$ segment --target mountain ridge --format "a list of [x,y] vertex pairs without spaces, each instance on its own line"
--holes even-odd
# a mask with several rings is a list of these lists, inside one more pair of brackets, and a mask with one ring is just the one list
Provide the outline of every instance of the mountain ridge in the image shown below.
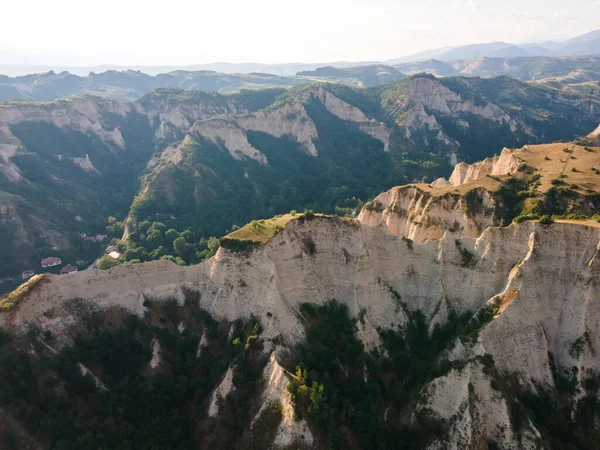
[[[536,141],[573,138],[589,133],[600,121],[595,106],[599,101],[592,95],[565,93],[560,89],[535,87],[507,79],[439,79],[421,74],[382,87],[359,90],[333,84],[244,92],[228,95],[167,89],[158,89],[135,103],[87,97],[40,104],[5,103],[0,172],[3,235],[12,258],[5,261],[4,271],[30,270],[37,261],[55,253],[72,262],[93,257],[92,246],[82,243],[79,234],[104,235],[107,217],[115,217],[111,231],[128,215],[125,236],[128,246],[120,249],[126,260],[173,256],[170,247],[146,243],[145,223],[160,223],[181,233],[189,229],[188,244],[196,248],[201,237],[221,236],[235,224],[296,209],[314,209],[332,213],[338,208],[350,208],[392,186],[426,176],[430,179],[449,175],[451,163],[461,160],[468,162],[492,155],[506,146],[518,147]],[[197,259],[204,249],[184,251],[183,262]],[[113,195],[115,189],[128,185],[127,195]],[[39,122],[22,121],[24,109]],[[363,170],[365,161],[369,161],[374,177]],[[36,238],[46,244],[31,252]],[[284,185],[286,195],[270,195]],[[118,186],[114,182],[116,173],[121,173]],[[554,115],[546,115],[551,102]],[[131,234],[142,223],[142,232]],[[110,237],[122,237],[113,230]],[[222,128],[206,126],[218,123]],[[304,190],[308,178],[310,190]]]

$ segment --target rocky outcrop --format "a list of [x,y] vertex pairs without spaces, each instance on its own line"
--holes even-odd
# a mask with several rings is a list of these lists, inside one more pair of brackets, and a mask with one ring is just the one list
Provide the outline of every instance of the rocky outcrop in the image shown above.
[[304,146],[305,150],[310,154],[314,156],[318,153],[312,141],[318,137],[316,126],[306,111],[301,101],[297,100],[292,103],[285,103],[280,108],[263,110],[252,114],[239,117],[236,119],[240,126],[248,130],[259,131],[267,133],[277,137],[288,135]]
[[[93,97],[84,97],[80,98],[74,98],[68,101],[58,101],[46,103],[19,103],[19,102],[0,104],[0,172],[12,182],[19,182],[23,180],[17,166],[11,162],[11,158],[20,152],[25,150],[19,139],[13,135],[10,129],[11,125],[23,122],[45,122],[50,123],[59,128],[73,130],[93,134],[115,150],[123,149],[125,145],[119,128],[106,124],[106,116],[110,114],[119,116],[123,116],[135,109],[130,103],[110,100]],[[95,170],[91,164],[86,162],[84,158],[76,158],[75,163],[87,171]]]
[[266,157],[249,143],[247,138],[246,131],[235,121],[229,118],[215,118],[210,120],[196,122],[189,132],[192,136],[197,135],[208,139],[218,144],[222,142],[231,155],[236,159],[240,159],[246,157],[256,160],[263,164],[267,163]]
[[151,125],[156,127],[155,137],[159,141],[171,142],[179,139],[193,126],[196,121],[201,121],[222,115],[241,114],[249,113],[248,110],[230,98],[223,97],[219,98],[206,94],[200,94],[196,101],[186,101],[174,102],[166,96],[152,94],[140,101],[144,113],[149,117]]
[[450,114],[469,113],[494,122],[507,124],[514,133],[519,125],[516,120],[511,117],[494,103],[487,103],[483,106],[478,105],[472,100],[463,98],[444,86],[437,80],[425,77],[414,78],[407,83],[406,90],[407,97],[416,105],[421,106],[426,110],[438,112],[442,114]]
[[432,194],[416,186],[397,187],[379,195],[362,210],[358,218],[361,223],[371,226],[383,226],[392,234],[420,243],[440,239],[448,232],[456,236],[479,237],[488,226],[500,225],[500,220],[495,217],[495,209],[490,193],[483,189],[477,192],[479,207],[477,211],[468,211],[466,199],[458,194],[450,192],[442,195]]
[[484,371],[481,363],[469,362],[463,369],[450,371],[447,375],[434,379],[424,390],[424,400],[419,406],[421,410],[428,409],[451,425],[449,431],[442,441],[436,441],[428,448],[433,449],[450,449],[455,450],[487,447],[489,442],[501,443],[516,448],[533,450],[538,448],[537,443],[541,435],[529,421],[518,437],[513,428],[507,401],[500,392],[494,389],[492,379]]
[[134,109],[131,103],[91,97],[72,98],[68,101],[58,101],[47,103],[8,103],[0,105],[0,125],[2,129],[2,141],[8,143],[18,142],[10,132],[10,125],[26,121],[37,122],[48,122],[59,128],[67,128],[87,133],[92,133],[98,136],[101,140],[118,148],[124,148],[123,138],[118,128],[104,125],[106,115],[111,114],[123,117]]
[[512,150],[504,148],[498,158],[492,157],[476,163],[468,164],[462,162],[456,165],[449,179],[449,185],[457,186],[471,182],[485,177],[489,175],[495,176],[507,175],[516,172],[523,161],[519,158],[517,150]]
[[389,151],[390,147],[390,136],[391,132],[387,125],[374,119],[370,118],[361,110],[337,97],[327,90],[321,87],[311,89],[310,94],[317,98],[322,102],[329,112],[343,120],[354,122],[359,124],[360,130],[382,142],[384,146],[384,151]]
[[[260,131],[279,138],[287,135],[298,142],[307,153],[313,156],[318,156],[315,141],[318,137],[317,127],[305,109],[304,102],[312,97],[320,101],[328,111],[343,120],[357,123],[360,130],[382,142],[385,151],[389,151],[391,131],[385,124],[370,118],[359,109],[343,101],[322,87],[313,87],[291,101],[250,114],[221,116],[205,120],[199,120],[189,129],[188,133],[193,136],[201,136],[215,142],[222,141],[229,152],[238,159],[244,156],[255,159],[264,164],[268,163],[266,156],[256,149],[248,142],[246,131]],[[172,112],[168,123],[182,129],[189,124],[188,120]],[[164,127],[167,122],[161,121],[161,128],[156,132],[164,135]]]
[[87,153],[85,158],[78,157],[74,158],[73,157],[73,162],[79,166],[80,168],[86,172],[93,172],[98,173],[98,171],[94,166],[91,161],[88,154]]
[[229,394],[234,390],[233,379],[233,371],[230,366],[225,374],[221,382],[218,387],[214,390],[209,407],[208,412],[208,417],[214,417],[218,415],[219,409],[219,403],[226,399]]
[[281,408],[282,418],[277,428],[273,444],[273,448],[281,448],[300,443],[308,447],[312,446],[314,438],[305,420],[303,419],[298,420],[295,416],[291,395],[287,388],[290,378],[284,368],[278,363],[275,353],[272,353],[267,364],[263,370],[263,379],[265,387],[261,397],[261,406],[251,426],[270,408],[277,407]]
[[[418,147],[424,146],[433,146],[448,157],[451,163],[456,164],[456,157],[460,152],[462,139],[461,134],[468,132],[473,122],[477,122],[477,127],[482,126],[479,122],[484,121],[492,128],[507,128],[512,133],[523,133],[535,139],[534,130],[509,110],[501,107],[486,99],[480,100],[461,95],[458,90],[449,88],[437,79],[426,76],[415,76],[405,81],[400,95],[392,93],[383,103],[388,113],[394,117],[396,122],[403,130],[404,137]],[[447,125],[447,121],[452,123],[452,131]]]

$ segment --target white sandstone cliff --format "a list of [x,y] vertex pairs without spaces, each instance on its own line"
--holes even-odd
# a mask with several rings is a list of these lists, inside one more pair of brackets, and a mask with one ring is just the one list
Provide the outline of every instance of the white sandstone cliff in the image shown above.
[[462,162],[456,165],[448,181],[450,185],[457,186],[489,176],[499,176],[511,174],[517,171],[522,161],[518,155],[518,151],[504,148],[498,158],[494,157],[487,158],[480,162],[469,164]]

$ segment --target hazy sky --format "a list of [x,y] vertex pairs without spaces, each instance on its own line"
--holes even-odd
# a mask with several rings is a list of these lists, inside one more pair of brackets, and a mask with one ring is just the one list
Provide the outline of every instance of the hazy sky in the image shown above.
[[600,27],[600,0],[401,0],[211,0],[105,0],[97,1],[75,0],[4,0],[2,7],[2,19],[0,25],[0,64],[95,65],[99,64],[148,65],[191,64],[218,61],[247,62],[308,62],[384,60],[428,49],[454,45],[502,40],[512,42],[568,38]]

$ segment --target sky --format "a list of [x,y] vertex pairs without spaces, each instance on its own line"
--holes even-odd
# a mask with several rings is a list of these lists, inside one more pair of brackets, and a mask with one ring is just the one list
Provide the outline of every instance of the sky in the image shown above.
[[380,61],[435,48],[493,41],[522,42],[566,39],[599,28],[600,0],[410,0],[305,0],[297,1],[275,0],[111,0],[93,1],[71,0],[9,0],[3,3],[0,30],[0,64],[42,64],[87,66],[104,64],[125,65],[187,65],[220,61],[278,63],[293,62]]

